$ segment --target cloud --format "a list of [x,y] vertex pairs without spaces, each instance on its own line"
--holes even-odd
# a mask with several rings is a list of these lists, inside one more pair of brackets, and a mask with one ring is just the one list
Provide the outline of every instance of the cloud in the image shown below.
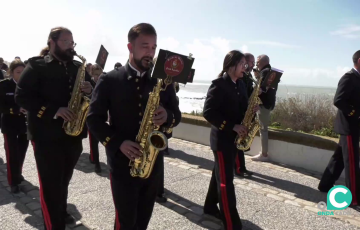
[[339,36],[350,39],[355,39],[360,38],[360,25],[352,24],[350,25],[345,25],[343,26],[339,29],[335,31],[330,32],[331,35]]
[[336,87],[340,78],[348,71],[352,68],[351,67],[339,66],[333,69],[315,68],[299,68],[285,67],[281,69],[285,71],[284,72],[281,83],[284,84],[298,85],[317,86]]
[[269,41],[252,41],[248,43],[250,44],[254,44],[261,45],[272,46],[286,48],[300,48],[300,46],[292,45],[279,42]]

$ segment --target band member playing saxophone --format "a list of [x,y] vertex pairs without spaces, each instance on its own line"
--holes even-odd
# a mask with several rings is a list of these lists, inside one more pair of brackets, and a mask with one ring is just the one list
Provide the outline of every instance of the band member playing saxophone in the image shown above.
[[[94,90],[87,120],[90,131],[105,147],[110,169],[110,180],[116,214],[115,219],[114,230],[146,230],[150,220],[155,202],[161,174],[160,161],[156,158],[152,171],[148,178],[134,177],[130,174],[129,160],[134,162],[136,158],[142,157],[141,146],[135,141],[143,119],[149,119],[162,130],[178,124],[181,118],[181,113],[177,105],[174,88],[170,86],[166,88],[165,95],[172,95],[173,100],[165,100],[160,94],[160,104],[154,112],[155,116],[150,118],[143,116],[148,102],[149,95],[157,84],[157,79],[150,77],[150,70],[157,46],[157,35],[153,26],[146,23],[141,23],[132,27],[128,34],[129,61],[117,70],[112,70],[100,78]],[[106,123],[108,110],[110,117],[110,124]]]
[[[71,31],[63,27],[57,27],[50,30],[48,38],[47,47],[42,50],[43,56],[34,57],[29,59],[26,67],[21,76],[16,88],[15,99],[17,104],[27,110],[28,132],[28,139],[32,141],[38,172],[39,179],[41,204],[44,221],[45,229],[49,230],[60,229],[65,229],[65,223],[69,223],[74,222],[74,218],[67,213],[67,200],[69,183],[72,177],[74,168],[83,149],[82,144],[82,139],[87,136],[86,125],[79,136],[71,136],[66,133],[63,127],[64,121],[72,121],[78,118],[75,115],[76,111],[68,108],[68,104],[72,97],[74,85],[78,76],[78,70],[82,63],[74,60],[74,49],[75,45]],[[85,73],[85,80],[79,90],[89,96],[92,91],[91,78],[89,74]],[[77,86],[74,90],[78,90]]]
[[319,190],[327,193],[334,185],[339,178],[343,170],[345,169],[345,177],[346,187],[351,191],[352,201],[349,207],[355,207],[360,205],[360,181],[359,158],[359,136],[360,114],[360,50],[359,50],[353,54],[353,61],[354,67],[348,72],[343,75],[339,81],[337,90],[334,99],[334,104],[338,110],[335,120],[334,129],[336,133],[340,134],[340,137],[338,145],[326,168],[318,186]]
[[22,175],[22,169],[29,142],[27,139],[26,130],[26,119],[25,117],[26,111],[15,103],[14,96],[17,82],[18,82],[21,74],[25,67],[25,64],[20,60],[15,60],[10,64],[9,73],[10,78],[0,81],[0,107],[2,128],[1,130],[4,136],[4,146],[6,154],[7,164],[7,170],[8,184],[10,185],[12,194],[20,192],[19,185],[24,179]]
[[[246,71],[241,79],[244,83],[248,97],[249,99],[253,91],[253,78],[251,74],[251,72],[255,64],[255,60],[253,55],[250,53],[246,53],[244,54],[248,67],[247,65]],[[235,174],[242,177],[246,176],[250,176],[254,174],[253,173],[247,170],[246,166],[245,165],[245,160],[244,151],[240,150],[238,150],[237,155],[235,159]]]
[[[216,80],[213,80],[211,85],[208,91],[204,106],[204,117],[211,125],[210,144],[214,154],[215,163],[207,195],[204,206],[204,213],[221,219],[226,230],[242,229],[241,221],[236,206],[236,199],[233,181],[234,175],[233,171],[234,167],[234,162],[237,151],[235,140],[237,135],[247,135],[247,128],[241,124],[248,106],[248,97],[244,83],[241,79],[248,66],[245,59],[244,54],[239,51],[233,50],[226,55],[223,64],[223,69]],[[216,205],[220,202],[220,211]]]

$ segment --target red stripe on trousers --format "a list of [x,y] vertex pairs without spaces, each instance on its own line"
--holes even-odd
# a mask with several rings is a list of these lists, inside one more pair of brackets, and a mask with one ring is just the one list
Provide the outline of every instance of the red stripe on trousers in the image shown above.
[[237,152],[236,161],[236,172],[239,173],[240,173],[240,161],[238,153]]
[[349,135],[348,137],[347,135],[348,148],[349,158],[350,184],[350,189],[353,197],[352,204],[352,205],[356,205],[358,204],[357,200],[356,187],[356,174],[355,169],[354,154],[352,138],[353,137]]
[[7,162],[7,175],[8,183],[11,187],[12,183],[12,177],[11,173],[10,160],[10,153],[8,145],[7,135],[6,134],[2,134],[4,135],[5,147]]
[[93,154],[92,145],[91,143],[92,139],[90,133],[90,131],[88,131],[89,136],[90,148],[90,157],[92,162],[94,162],[94,158]]
[[[44,220],[46,227],[46,229],[51,230],[52,228],[52,226],[50,216],[47,207],[44,197],[43,192],[43,188],[40,175],[39,172],[38,167],[36,166],[37,168],[39,181],[40,187],[40,199],[42,210],[44,216]],[[32,142],[34,153],[35,155],[35,144],[32,140]]]
[[118,211],[117,211],[115,202],[114,197],[112,185],[112,177],[110,172],[110,181],[112,193],[114,205],[115,206],[116,216],[115,226],[115,230],[120,230],[121,227],[118,214]]
[[226,187],[226,180],[225,167],[222,152],[219,152],[218,150],[217,154],[218,154],[220,174],[220,189],[222,200],[225,217],[227,224],[227,229],[230,230],[232,229],[232,223],[229,209],[228,202]]

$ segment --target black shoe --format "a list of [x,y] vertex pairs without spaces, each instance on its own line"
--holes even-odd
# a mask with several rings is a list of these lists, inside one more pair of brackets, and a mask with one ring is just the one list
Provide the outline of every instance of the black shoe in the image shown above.
[[319,191],[324,193],[328,193],[333,186],[329,187],[320,186],[319,184],[318,189]]
[[156,202],[161,203],[166,203],[167,202],[167,198],[162,195],[156,197]]
[[235,174],[238,176],[243,177],[249,177],[253,175],[253,172],[246,170],[244,170],[239,173],[236,172]]
[[89,161],[91,164],[95,164],[91,159],[91,155],[89,155]]
[[98,163],[96,164],[95,165],[95,172],[97,173],[101,173],[102,170],[100,164]]
[[12,193],[16,194],[20,192],[20,190],[19,185],[15,185],[11,186],[11,193]]
[[66,213],[65,216],[65,224],[72,224],[76,223],[76,221],[74,217],[68,213]]
[[20,183],[23,181],[25,181],[24,177],[21,175],[20,178]]

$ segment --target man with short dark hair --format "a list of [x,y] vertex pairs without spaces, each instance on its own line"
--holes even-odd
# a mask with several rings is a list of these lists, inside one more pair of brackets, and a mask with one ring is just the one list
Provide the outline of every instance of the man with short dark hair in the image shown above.
[[114,67],[115,70],[117,70],[122,66],[120,62],[117,62]]
[[[152,171],[148,178],[133,177],[130,173],[129,161],[133,161],[142,156],[141,147],[135,138],[139,132],[149,96],[157,83],[157,79],[151,77],[151,66],[149,62],[153,60],[157,46],[157,35],[153,26],[146,23],[141,23],[132,27],[128,34],[129,61],[117,70],[112,70],[100,78],[94,90],[87,120],[90,131],[105,147],[110,171],[110,180],[116,214],[115,219],[114,230],[146,230],[151,217],[161,176],[161,164],[158,158],[155,159]],[[174,127],[180,122],[181,113],[177,104],[174,88],[169,86],[160,95],[160,105],[154,112],[155,116],[151,119],[155,125],[160,127],[159,132],[166,128]],[[107,124],[107,114],[109,110],[110,120]]]
[[341,136],[337,147],[326,168],[318,186],[318,189],[323,192],[327,192],[332,188],[345,168],[345,177],[346,187],[351,191],[352,197],[352,202],[349,206],[358,206],[360,199],[360,181],[359,158],[359,141],[360,109],[360,50],[354,53],[353,58],[354,67],[348,72],[343,75],[339,81],[337,90],[334,99],[334,104],[338,109],[333,130]]

